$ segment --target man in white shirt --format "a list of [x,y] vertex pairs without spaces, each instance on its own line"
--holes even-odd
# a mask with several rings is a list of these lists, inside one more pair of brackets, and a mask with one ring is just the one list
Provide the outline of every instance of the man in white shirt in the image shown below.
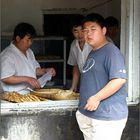
[[1,64],[0,71],[1,85],[3,90],[6,91],[20,91],[28,86],[30,86],[33,88],[40,88],[40,85],[37,79],[37,76],[40,76],[48,72],[53,76],[55,76],[55,72],[54,68],[41,68],[39,64],[35,59],[34,55],[31,49],[30,48],[33,40],[32,39],[36,34],[36,32],[33,26],[27,23],[19,23],[15,28],[14,33],[13,40],[9,46],[4,50],[2,52],[0,55],[0,66]]
[[119,48],[120,48],[119,45],[120,47],[120,42],[119,39],[120,41],[119,36],[120,35],[119,32],[120,32],[119,29],[119,23],[118,19],[114,18],[116,17],[110,16],[106,18],[105,19],[105,25],[107,29],[107,31],[106,36],[108,41],[114,44]]
[[71,46],[68,60],[68,64],[72,66],[73,66],[73,73],[72,84],[70,90],[75,91],[77,91],[78,82],[79,82],[80,73],[82,70],[84,64],[89,53],[92,49],[86,42],[85,44],[84,34],[83,36],[82,26],[80,21],[73,23],[73,26],[72,31],[74,38],[75,38],[71,44]]

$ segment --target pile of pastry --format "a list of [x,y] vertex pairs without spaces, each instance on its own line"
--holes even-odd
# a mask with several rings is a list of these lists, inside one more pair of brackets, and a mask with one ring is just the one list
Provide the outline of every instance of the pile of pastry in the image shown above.
[[28,94],[23,95],[17,92],[13,91],[14,92],[9,92],[5,93],[0,96],[1,99],[4,100],[17,103],[24,102],[31,102],[46,101],[49,99],[50,100],[78,100],[79,98],[79,93],[76,93],[70,90],[59,89],[55,89],[51,88],[52,89],[38,89]]
[[49,88],[51,89],[40,89],[33,91],[35,92],[30,93],[39,97],[47,98],[51,100],[78,100],[79,98],[79,93],[76,93],[70,90],[59,89],[55,89],[51,88],[53,89]]
[[32,94],[27,94],[23,95],[18,93],[19,92],[13,92],[15,91],[11,92],[8,92],[1,95],[1,99],[8,101],[17,103],[24,102],[32,102],[43,101],[47,100],[47,99],[40,97],[37,96]]

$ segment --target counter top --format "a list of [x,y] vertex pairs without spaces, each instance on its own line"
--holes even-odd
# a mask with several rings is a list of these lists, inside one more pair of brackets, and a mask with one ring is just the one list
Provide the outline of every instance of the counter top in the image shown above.
[[24,114],[26,113],[31,114],[40,112],[46,110],[50,111],[63,110],[69,109],[76,110],[78,106],[78,102],[80,101],[77,100],[63,100],[59,101],[49,101],[33,102],[17,103],[12,103],[4,101],[1,101],[1,115],[19,114]]

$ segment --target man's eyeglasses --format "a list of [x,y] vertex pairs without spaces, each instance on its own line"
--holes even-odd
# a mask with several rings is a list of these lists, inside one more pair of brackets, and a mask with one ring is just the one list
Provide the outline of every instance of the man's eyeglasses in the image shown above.
[[93,28],[84,28],[83,30],[83,34],[84,32],[86,34],[90,32],[91,33],[92,33],[97,29]]

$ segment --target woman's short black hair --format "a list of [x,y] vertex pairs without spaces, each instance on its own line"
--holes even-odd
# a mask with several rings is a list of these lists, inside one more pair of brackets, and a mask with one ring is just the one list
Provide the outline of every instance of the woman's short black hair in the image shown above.
[[35,36],[36,34],[35,28],[30,24],[29,23],[21,22],[23,23],[19,23],[18,26],[17,24],[14,30],[14,31],[13,39],[15,40],[17,35],[18,36],[21,38],[23,38],[27,35],[31,36],[31,38]]
[[102,29],[105,25],[105,22],[104,17],[97,13],[91,13],[87,15],[82,22],[82,26],[85,22],[95,22],[101,26]]

